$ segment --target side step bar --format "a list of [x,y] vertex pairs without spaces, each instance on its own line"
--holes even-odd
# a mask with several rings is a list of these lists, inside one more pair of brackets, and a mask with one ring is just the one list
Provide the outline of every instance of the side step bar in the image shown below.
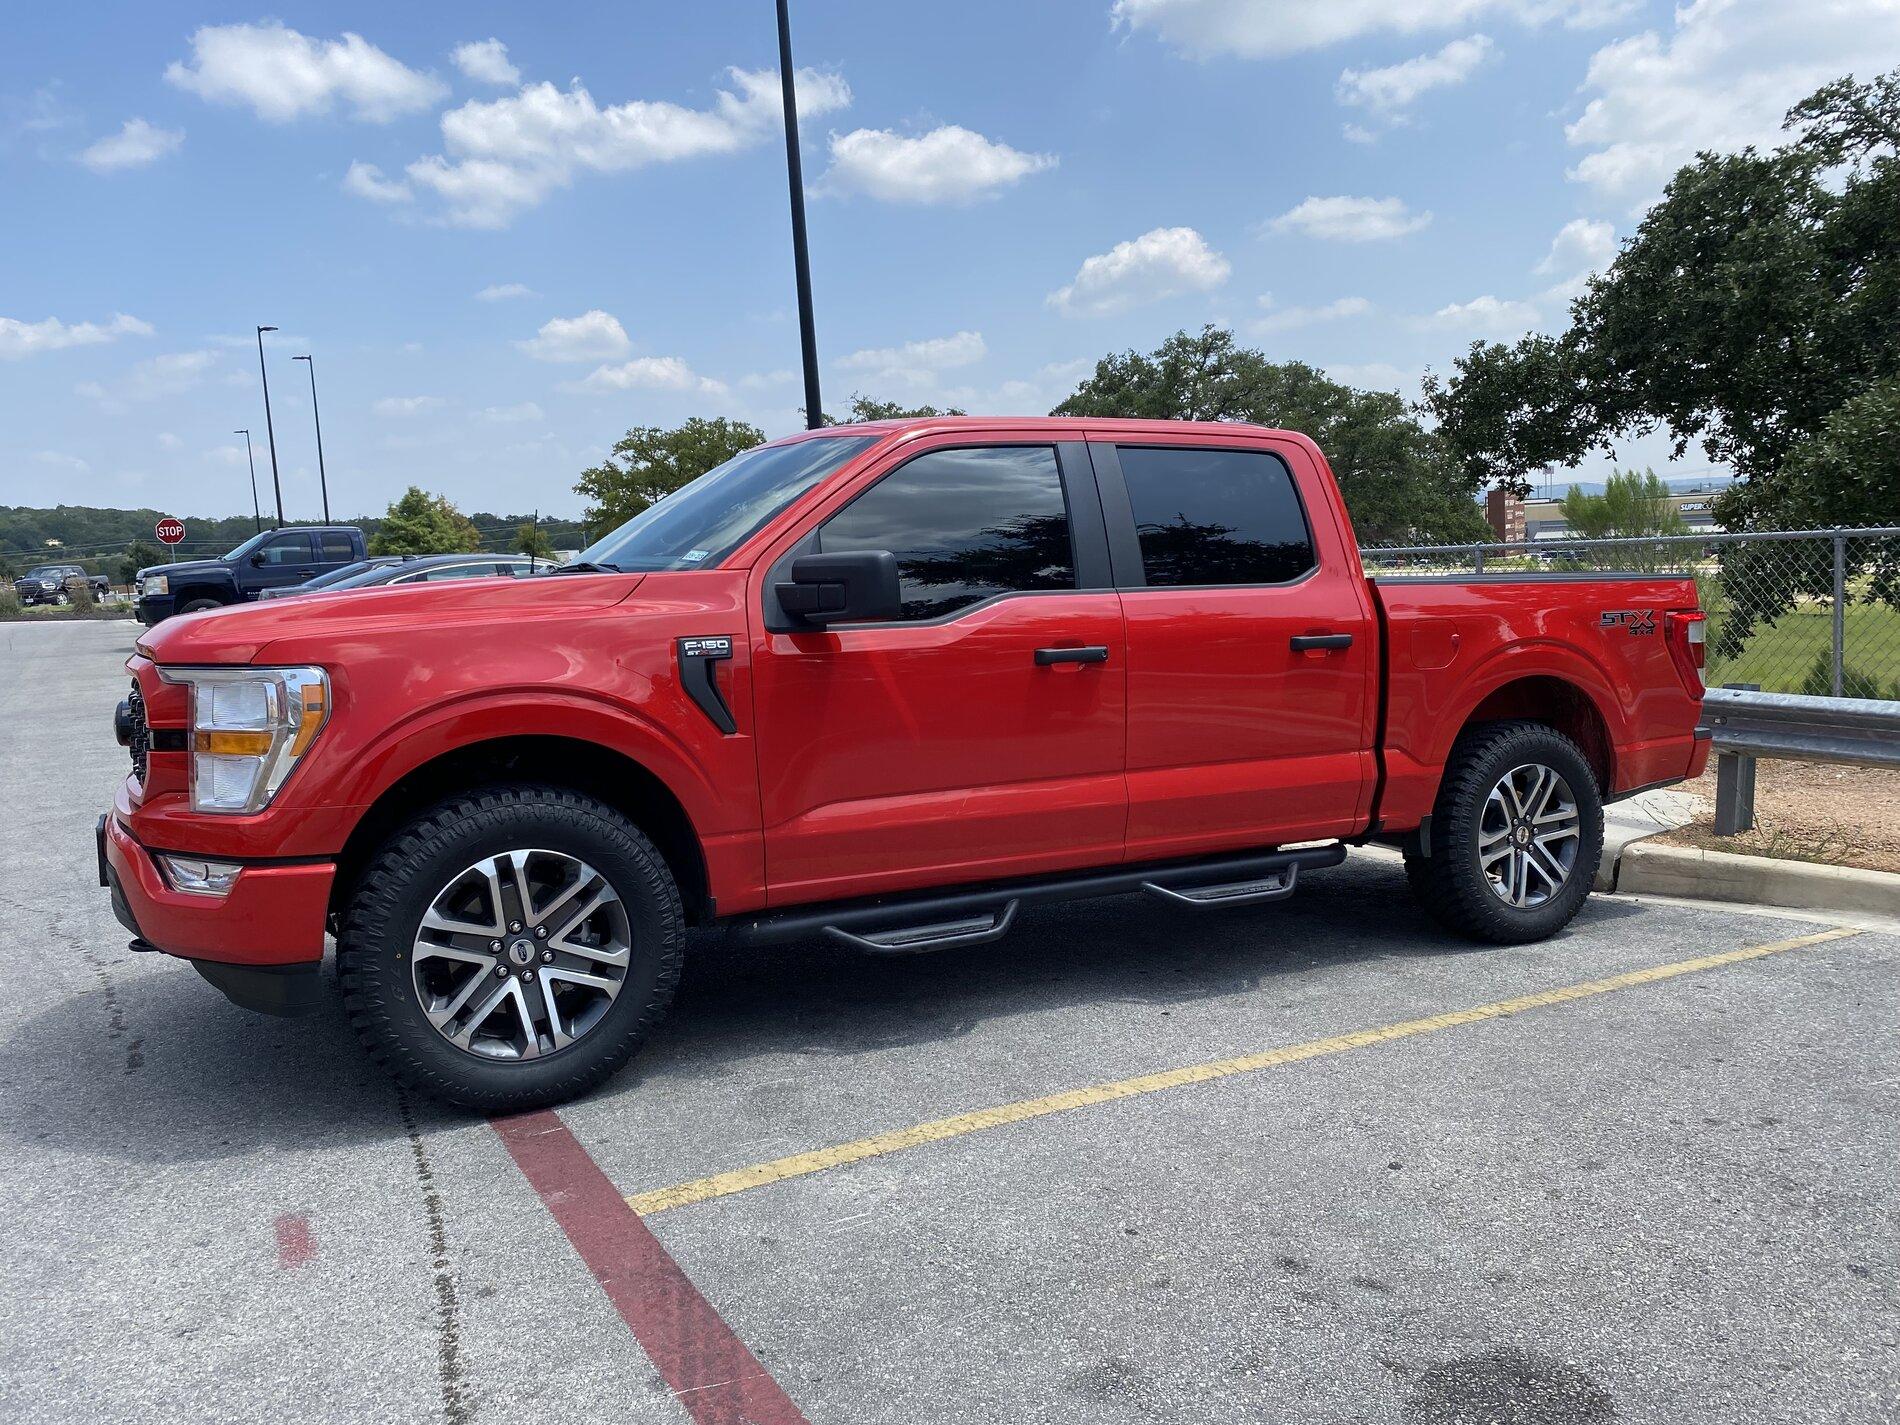
[[1183,908],[1202,909],[1258,904],[1284,899],[1294,892],[1299,872],[1335,866],[1346,858],[1345,845],[1336,843],[1294,850],[1250,853],[1058,875],[939,894],[893,897],[768,913],[733,922],[729,933],[742,945],[757,947],[821,934],[869,954],[911,954],[996,941],[1008,933],[1021,906],[1143,891]]

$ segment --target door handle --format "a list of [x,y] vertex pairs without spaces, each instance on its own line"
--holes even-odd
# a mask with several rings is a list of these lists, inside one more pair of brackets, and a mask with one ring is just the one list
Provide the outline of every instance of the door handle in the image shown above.
[[1298,635],[1290,638],[1290,646],[1293,651],[1302,652],[1312,650],[1335,650],[1349,648],[1354,641],[1353,634]]
[[1109,650],[1105,645],[1062,648],[1039,648],[1033,653],[1036,666],[1049,666],[1059,664],[1093,664],[1108,662]]

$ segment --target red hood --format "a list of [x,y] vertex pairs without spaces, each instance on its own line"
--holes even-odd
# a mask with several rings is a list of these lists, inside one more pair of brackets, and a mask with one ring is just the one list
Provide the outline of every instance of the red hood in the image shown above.
[[522,625],[579,611],[609,607],[627,598],[646,575],[589,575],[514,578],[494,577],[309,595],[245,604],[168,619],[139,638],[137,649],[157,663],[168,665],[227,665],[265,661],[269,646],[282,640],[311,641],[358,635],[371,637],[416,624],[467,626],[471,631],[502,625]]

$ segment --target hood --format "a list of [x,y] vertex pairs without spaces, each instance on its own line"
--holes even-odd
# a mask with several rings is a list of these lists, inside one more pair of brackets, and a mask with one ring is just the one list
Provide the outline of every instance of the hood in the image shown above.
[[165,574],[175,577],[182,574],[201,574],[206,573],[229,574],[232,566],[219,559],[202,559],[159,564],[142,568],[137,571],[136,579],[141,581],[149,574]]
[[296,597],[243,604],[167,619],[140,637],[138,651],[162,665],[237,664],[265,661],[273,644],[295,645],[292,661],[322,661],[310,645],[353,638],[379,639],[420,624],[466,626],[471,632],[617,604],[630,595],[646,576],[605,574],[522,578],[485,578],[330,592],[318,591]]

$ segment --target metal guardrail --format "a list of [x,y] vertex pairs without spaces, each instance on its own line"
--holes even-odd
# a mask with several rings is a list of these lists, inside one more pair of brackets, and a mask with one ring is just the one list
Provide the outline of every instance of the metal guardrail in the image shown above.
[[1754,829],[1755,762],[1759,758],[1814,761],[1840,764],[1900,767],[1900,700],[1823,697],[1761,692],[1752,688],[1732,686],[1708,689],[1703,701],[1703,721],[1712,731],[1717,763],[1715,830],[1718,835],[1732,835]]

